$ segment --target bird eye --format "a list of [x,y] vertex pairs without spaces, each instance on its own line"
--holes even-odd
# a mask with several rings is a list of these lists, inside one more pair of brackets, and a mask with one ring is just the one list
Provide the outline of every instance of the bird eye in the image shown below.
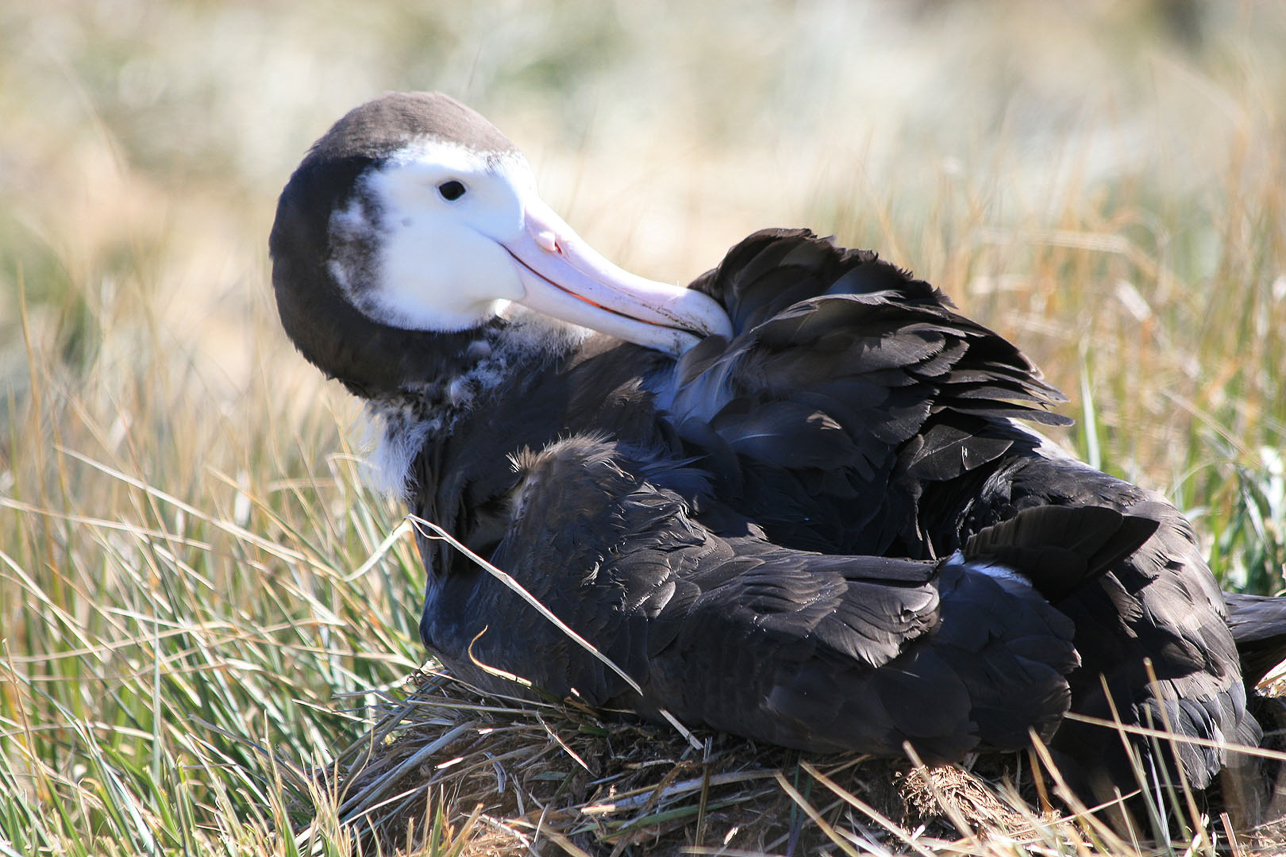
[[465,186],[459,181],[453,179],[442,183],[438,187],[439,192],[443,198],[449,201],[453,201],[459,198],[465,194],[466,190]]

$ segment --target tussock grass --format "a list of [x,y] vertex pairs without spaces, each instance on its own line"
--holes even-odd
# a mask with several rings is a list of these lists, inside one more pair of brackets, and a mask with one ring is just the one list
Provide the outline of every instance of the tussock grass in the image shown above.
[[[370,693],[395,682],[419,661],[406,604],[417,583],[410,555],[381,545],[396,524],[382,504],[355,502],[355,465],[338,440],[334,415],[301,427],[277,450],[269,442],[252,454],[227,440],[239,436],[225,417],[206,415],[202,390],[171,390],[101,378],[116,423],[145,427],[116,434],[47,376],[33,371],[31,428],[13,433],[12,489],[0,501],[7,536],[0,557],[0,600],[4,605],[4,649],[0,662],[0,743],[8,786],[0,797],[0,816],[18,854],[74,843],[85,853],[207,852],[224,839],[235,853],[259,853],[272,829],[289,829],[290,793],[311,781],[296,768],[321,764],[329,747],[361,718]],[[335,557],[386,552],[378,568],[358,578]],[[54,435],[53,443],[25,445],[22,438]],[[293,469],[297,478],[272,478]]]
[[[804,224],[912,268],[1024,347],[1071,397],[1078,426],[1060,438],[1102,467],[1171,494],[1192,515],[1224,584],[1265,593],[1281,590],[1286,553],[1286,116],[1286,14],[1274,4],[960,5],[910,8],[880,4],[623,3],[354,5],[124,3],[13,4],[0,10],[0,523],[0,854],[502,854],[588,850],[641,855],[689,845],[689,853],[1144,853],[1083,824],[1043,817],[1028,761],[925,779],[880,762],[802,758],[713,736],[708,755],[671,732],[539,705],[516,709],[430,674],[403,688],[424,660],[415,630],[421,574],[399,510],[360,486],[355,403],[314,376],[283,341],[268,292],[264,246],[276,193],[309,142],[349,107],[387,88],[442,88],[495,118],[532,159],[550,203],[607,255],[656,279],[689,280],[755,227]],[[1194,853],[1217,853],[1230,841],[1219,816],[1188,818]],[[938,797],[964,790],[980,815],[952,821]]]

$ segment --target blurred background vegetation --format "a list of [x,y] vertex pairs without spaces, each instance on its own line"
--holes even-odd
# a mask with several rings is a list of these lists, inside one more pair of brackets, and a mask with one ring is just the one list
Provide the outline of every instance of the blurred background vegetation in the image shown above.
[[[760,226],[806,225],[910,268],[1021,345],[1069,396],[1078,425],[1059,439],[1104,468],[1169,494],[1192,516],[1224,585],[1268,593],[1283,588],[1286,524],[1286,4],[1144,0],[1087,3],[597,0],[315,3],[116,0],[0,0],[0,420],[0,688],[0,853],[289,852],[296,844],[271,832],[290,817],[301,790],[285,761],[320,763],[359,730],[363,706],[421,662],[414,626],[420,572],[404,538],[389,539],[401,512],[362,490],[349,444],[358,406],[300,361],[276,325],[265,244],[277,193],[309,144],[349,108],[388,89],[440,89],[473,105],[510,136],[535,166],[545,198],[604,255],[651,278],[685,282],[718,262],[727,246]],[[310,835],[335,854],[352,848],[343,830],[318,822]]]

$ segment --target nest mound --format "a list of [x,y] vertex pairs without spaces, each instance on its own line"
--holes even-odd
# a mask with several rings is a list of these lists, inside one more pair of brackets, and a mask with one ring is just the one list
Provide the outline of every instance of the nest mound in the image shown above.
[[[971,766],[916,766],[907,762],[851,755],[818,756],[710,732],[689,736],[616,713],[605,717],[572,701],[540,703],[488,694],[441,672],[419,672],[410,679],[406,693],[383,698],[373,727],[321,773],[310,792],[315,825],[322,809],[352,832],[361,853],[392,853],[402,849],[463,857],[507,857],[511,855],[721,855],[910,854],[1011,855],[1017,853],[1141,854],[1173,853],[1172,848],[1141,845],[1148,837],[1131,834],[1122,840],[1096,816],[1063,816],[1051,809],[1049,795],[1058,793],[1058,772],[1037,762],[1038,753],[980,756]],[[1231,821],[1216,809],[1221,790],[1215,788],[1193,824],[1181,824],[1182,836],[1207,854],[1225,850],[1232,835]],[[1285,755],[1277,747],[1286,731],[1286,701],[1257,695],[1257,710],[1271,737],[1261,773],[1272,782]],[[1286,839],[1286,820],[1237,837],[1234,855],[1279,854]],[[1269,790],[1271,818],[1286,816],[1286,787]]]
[[720,854],[931,853],[946,849],[974,853],[1001,852],[1023,842],[1083,840],[1074,825],[1054,814],[1033,809],[1042,795],[1027,757],[987,757],[970,771],[956,766],[926,767],[862,756],[816,756],[724,735],[698,734],[699,748],[674,730],[621,717],[604,718],[573,703],[538,703],[488,695],[443,673],[419,673],[404,698],[387,698],[375,726],[328,769],[324,791],[337,797],[340,818],[364,844],[384,853],[435,838],[461,845],[462,855],[573,854]]

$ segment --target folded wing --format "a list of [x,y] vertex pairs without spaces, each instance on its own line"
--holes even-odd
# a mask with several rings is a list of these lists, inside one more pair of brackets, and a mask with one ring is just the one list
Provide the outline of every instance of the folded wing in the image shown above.
[[[574,437],[523,458],[508,529],[491,559],[639,683],[642,695],[488,575],[451,577],[462,593],[441,625],[457,625],[452,634],[434,634],[434,645],[451,664],[480,682],[514,690],[481,671],[474,661],[522,676],[549,693],[653,715],[663,708],[683,721],[788,746],[817,751],[852,750],[896,756],[908,740],[926,760],[953,760],[978,747],[1012,749],[1026,745],[1031,729],[1050,736],[1071,700],[1066,675],[1078,665],[1071,622],[1031,584],[1043,563],[1077,557],[1085,582],[1102,573],[1105,559],[1135,549],[1152,530],[1101,510],[1039,510],[1021,525],[995,534],[966,553],[937,562],[816,554],[774,546],[747,525],[743,536],[711,531],[695,507],[710,500],[688,493],[692,480],[682,464],[593,438]],[[1090,521],[1107,536],[1076,547],[1062,541]],[[1019,551],[1031,574],[996,565],[1006,552]]]

